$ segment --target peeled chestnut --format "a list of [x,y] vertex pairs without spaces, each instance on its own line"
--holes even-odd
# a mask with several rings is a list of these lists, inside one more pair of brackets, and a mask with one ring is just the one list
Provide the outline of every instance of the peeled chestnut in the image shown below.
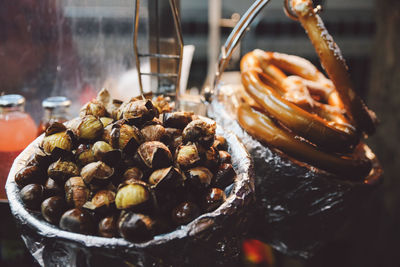
[[49,154],[53,152],[53,150],[57,147],[63,150],[67,151],[71,151],[72,147],[72,139],[70,135],[69,135],[67,131],[62,131],[64,132],[58,132],[54,134],[48,135],[50,136],[45,136],[42,141],[40,146],[45,152]]
[[224,163],[220,165],[215,175],[214,184],[217,187],[223,189],[229,185],[232,184],[236,175],[236,173],[233,168],[231,164],[228,163]]
[[121,236],[126,239],[132,242],[143,242],[151,239],[154,233],[154,221],[149,217],[145,215],[131,212],[125,212],[121,217],[118,222],[118,229]]
[[73,176],[75,176],[79,175],[79,170],[78,166],[74,163],[69,161],[63,161],[60,159],[50,165],[47,172],[49,177],[56,181],[57,183],[64,184],[67,179]]
[[137,153],[137,157],[140,163],[144,164],[146,168],[155,169],[162,168],[171,165],[172,161],[172,155],[170,151],[167,146],[160,142],[156,141],[149,141],[151,142],[146,142],[139,146]]
[[96,117],[92,115],[87,115],[80,118],[73,122],[73,124],[71,128],[74,132],[78,139],[93,140],[102,136],[103,130],[103,125],[99,118]]
[[76,161],[80,166],[84,166],[96,160],[92,149],[92,145],[88,144],[80,144],[76,150],[75,155]]
[[101,219],[98,225],[98,234],[103,237],[109,237],[107,238],[117,237],[118,235],[117,220],[115,216],[108,216],[102,219]]
[[163,123],[165,127],[175,128],[183,130],[192,120],[192,118],[193,112],[179,111],[175,112],[169,113],[164,113],[163,116]]
[[64,193],[64,189],[57,183],[52,179],[50,178],[48,178],[44,186],[45,192],[45,196],[48,197],[59,195],[63,195]]
[[219,157],[220,161],[219,159],[220,164],[227,163],[231,163],[231,155],[226,151],[220,150],[219,153]]
[[57,225],[62,215],[67,209],[67,205],[64,198],[60,196],[53,196],[44,200],[41,205],[41,213],[44,219],[50,223],[55,224]]
[[214,139],[216,128],[216,123],[207,123],[206,121],[199,119],[191,121],[184,129],[183,132],[183,140],[185,143],[188,142],[195,142],[205,147],[209,147],[214,143]]
[[87,212],[83,210],[76,208],[67,211],[62,215],[59,223],[59,227],[64,230],[72,232],[84,234],[88,234],[89,235],[94,233],[95,231],[95,227],[91,215]]
[[45,173],[42,170],[42,169],[37,166],[27,166],[18,171],[14,178],[17,185],[21,188],[29,184],[39,183],[39,184],[44,182],[46,177]]
[[84,105],[81,109],[79,115],[81,117],[83,117],[87,115],[92,115],[97,117],[101,117],[105,116],[106,112],[106,109],[103,103],[95,99],[92,100]]
[[152,173],[149,178],[149,184],[152,185],[155,190],[165,190],[177,188],[177,187],[182,186],[183,182],[183,178],[179,170],[171,166],[171,167],[160,169],[157,170]]
[[29,184],[22,188],[19,194],[22,201],[26,207],[35,210],[39,210],[40,208],[41,203],[44,197],[44,189],[42,185],[36,184]]
[[165,128],[161,125],[155,124],[157,125],[148,125],[142,128],[141,131],[142,134],[146,142],[147,141],[161,141],[164,137],[166,134]]
[[209,187],[212,181],[213,177],[213,175],[210,170],[204,167],[195,167],[191,169],[189,169],[186,173],[185,171],[186,178],[185,183],[188,187],[197,191],[200,191]]
[[110,167],[103,162],[99,161],[95,162],[93,162],[83,167],[80,173],[81,176],[83,180],[86,184],[95,183],[100,184],[104,184],[108,183],[109,179],[114,173],[114,169]]
[[70,177],[65,184],[65,198],[67,202],[68,205],[78,208],[82,207],[87,201],[89,199],[90,191],[87,187],[82,178],[77,176],[78,177]]
[[212,211],[219,207],[221,204],[225,202],[226,198],[225,192],[222,190],[218,188],[210,188],[206,193],[205,195],[204,202],[203,206],[205,211],[208,212]]
[[201,160],[197,147],[195,144],[190,144],[186,145],[181,145],[178,149],[175,155],[176,160],[175,160],[178,165],[181,169],[186,169],[190,168],[199,164]]
[[148,187],[144,182],[137,182],[128,184],[120,188],[117,193],[115,199],[116,209],[131,209],[137,211],[142,211],[147,209],[150,205],[151,194]]
[[173,209],[171,216],[172,219],[175,224],[180,225],[186,224],[190,222],[194,219],[200,215],[199,208],[198,209],[197,205],[192,202],[183,202]]

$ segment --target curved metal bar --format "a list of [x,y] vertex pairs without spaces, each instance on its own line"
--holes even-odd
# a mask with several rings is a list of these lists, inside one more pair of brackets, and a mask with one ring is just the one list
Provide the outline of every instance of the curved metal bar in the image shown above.
[[144,94],[142,80],[141,75],[140,58],[137,44],[138,32],[139,20],[140,0],[135,0],[135,6],[134,25],[134,32],[133,43],[134,51],[136,62],[136,66],[138,78],[139,86],[140,91],[142,99],[145,99]]
[[224,71],[238,43],[243,37],[245,32],[248,27],[259,13],[270,0],[256,0],[250,8],[245,13],[232,31],[225,43],[221,48],[221,52],[218,63],[216,75],[213,84],[213,89],[218,82],[219,82],[221,75]]
[[[284,0],[284,13],[291,19],[295,21],[298,21],[298,17],[297,15],[292,9],[290,5],[291,0]],[[319,4],[314,8],[314,12],[318,14],[319,13],[323,10],[323,6],[320,4]]]

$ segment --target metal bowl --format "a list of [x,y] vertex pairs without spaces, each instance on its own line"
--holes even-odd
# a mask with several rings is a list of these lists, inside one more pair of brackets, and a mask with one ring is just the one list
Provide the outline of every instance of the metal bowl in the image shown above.
[[6,185],[7,194],[12,213],[20,227],[22,239],[35,259],[43,266],[105,266],[111,264],[118,266],[185,266],[189,265],[204,266],[228,265],[236,266],[240,260],[240,252],[241,244],[249,224],[249,213],[254,202],[254,186],[252,164],[250,157],[243,145],[233,133],[224,130],[217,125],[217,134],[225,137],[229,145],[233,166],[237,174],[233,185],[227,188],[230,192],[225,202],[219,208],[212,212],[203,214],[188,224],[180,227],[172,232],[155,236],[152,240],[142,243],[133,243],[121,238],[107,238],[85,235],[64,231],[44,221],[39,212],[33,212],[25,209],[19,195],[19,189],[14,181],[15,174],[26,165],[27,160],[44,136],[39,137],[26,148],[16,159],[10,171]]

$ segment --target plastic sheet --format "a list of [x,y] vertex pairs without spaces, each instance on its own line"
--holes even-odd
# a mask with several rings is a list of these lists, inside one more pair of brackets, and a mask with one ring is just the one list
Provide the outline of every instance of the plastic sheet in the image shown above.
[[382,170],[375,156],[365,144],[361,152],[373,161],[373,169],[368,177],[364,181],[356,182],[351,182],[340,179],[334,175],[289,158],[284,154],[262,144],[251,136],[240,126],[235,117],[238,101],[237,97],[241,84],[228,84],[219,88],[219,95],[214,97],[209,109],[209,116],[213,118],[226,129],[234,132],[241,140],[248,150],[254,161],[256,195],[256,211],[254,215],[257,219],[252,227],[252,236],[270,244],[276,249],[287,255],[305,258],[310,258],[320,249],[329,242],[342,237],[351,231],[353,216],[356,212],[368,199],[377,188],[378,184],[382,181]]
[[227,199],[218,209],[210,213],[203,214],[189,224],[182,226],[172,232],[156,236],[150,241],[143,243],[132,243],[121,238],[106,238],[94,236],[88,236],[64,231],[53,225],[49,224],[42,219],[40,213],[26,210],[23,206],[18,194],[19,190],[14,181],[15,173],[23,167],[42,137],[38,138],[25,149],[17,158],[12,167],[7,181],[6,188],[12,213],[21,229],[22,237],[31,253],[42,266],[107,266],[111,264],[115,266],[183,266],[194,265],[199,266],[214,265],[235,266],[239,264],[241,243],[245,235],[249,224],[251,208],[254,204],[254,185],[252,163],[247,151],[235,135],[217,126],[217,134],[224,136],[229,144],[233,165],[237,175],[230,194]]

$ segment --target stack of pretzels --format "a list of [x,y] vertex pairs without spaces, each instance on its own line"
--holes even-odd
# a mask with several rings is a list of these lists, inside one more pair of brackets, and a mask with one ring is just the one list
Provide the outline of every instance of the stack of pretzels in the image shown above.
[[238,109],[238,121],[243,128],[257,139],[279,150],[296,159],[344,177],[361,178],[367,176],[371,169],[371,161],[360,152],[363,148],[361,139],[374,132],[376,123],[375,114],[367,108],[361,99],[353,90],[345,61],[341,55],[340,50],[327,31],[322,21],[313,8],[311,0],[291,0],[292,10],[297,14],[297,18],[305,29],[320,58],[321,63],[330,79],[324,76],[312,63],[301,57],[279,53],[255,50],[245,55],[241,62],[242,81],[245,91],[242,97],[243,101]]

